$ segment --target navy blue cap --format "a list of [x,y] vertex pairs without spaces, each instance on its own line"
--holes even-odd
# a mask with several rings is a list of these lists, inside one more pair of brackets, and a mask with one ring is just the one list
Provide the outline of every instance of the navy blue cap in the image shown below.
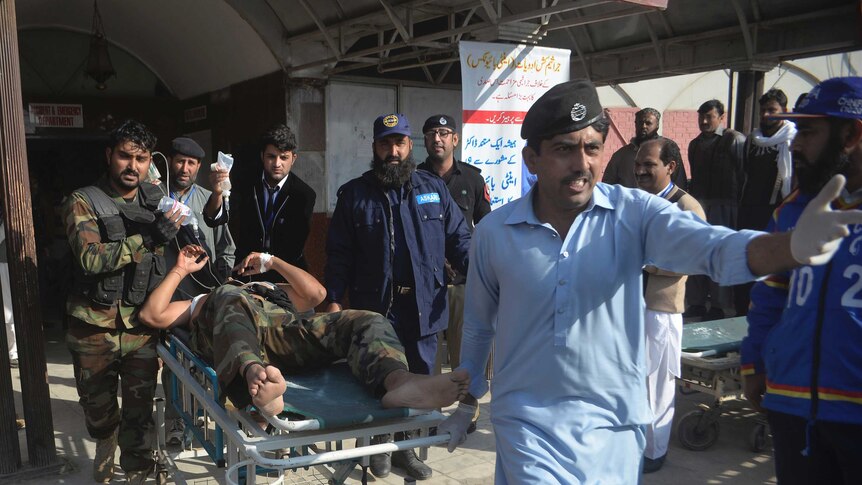
[[826,80],[817,85],[809,92],[792,113],[778,114],[768,117],[778,119],[791,119],[825,117],[832,117],[850,119],[862,119],[862,77],[840,77]]
[[411,136],[411,132],[408,119],[405,115],[398,113],[382,115],[375,120],[373,130],[373,138],[376,140],[393,134]]
[[193,139],[185,137],[179,137],[174,139],[173,138],[171,145],[174,153],[178,153],[187,156],[199,159],[204,159],[205,153],[201,146]]

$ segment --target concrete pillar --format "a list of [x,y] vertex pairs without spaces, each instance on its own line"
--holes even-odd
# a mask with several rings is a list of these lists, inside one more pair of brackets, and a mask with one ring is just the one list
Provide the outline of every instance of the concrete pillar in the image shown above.
[[734,114],[734,118],[733,128],[738,131],[747,135],[758,125],[758,106],[757,102],[759,98],[763,93],[764,79],[764,71],[758,71],[748,70],[738,72],[737,93]]

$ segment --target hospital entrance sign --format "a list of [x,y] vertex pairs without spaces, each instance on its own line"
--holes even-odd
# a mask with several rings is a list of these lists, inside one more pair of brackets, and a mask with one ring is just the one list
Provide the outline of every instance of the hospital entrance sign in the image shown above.
[[460,52],[463,96],[462,160],[480,168],[491,193],[491,207],[495,209],[521,196],[521,173],[523,165],[521,153],[524,143],[520,138],[520,128],[527,111],[534,101],[556,84],[569,80],[569,50],[530,46],[472,42],[460,42]]
[[34,127],[45,128],[84,128],[82,104],[29,103],[28,107],[30,122]]

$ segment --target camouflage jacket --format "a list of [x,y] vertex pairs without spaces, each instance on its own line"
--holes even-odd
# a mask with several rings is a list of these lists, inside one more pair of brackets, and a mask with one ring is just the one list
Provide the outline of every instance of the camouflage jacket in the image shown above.
[[[67,199],[64,205],[63,212],[67,235],[75,265],[87,275],[91,275],[111,272],[140,261],[148,249],[144,246],[142,237],[136,234],[116,242],[103,242],[96,213],[85,196],[79,192],[73,192]],[[67,302],[67,314],[95,326],[106,328],[117,328],[120,319],[126,329],[140,325],[137,318],[139,307],[126,304],[121,300],[109,307],[95,304],[78,291],[72,291]],[[139,203],[140,196],[136,195],[134,202],[127,202],[114,191],[108,183],[107,178],[103,176],[95,185],[101,189],[119,204],[132,203]],[[164,254],[164,246],[156,248],[156,253]]]

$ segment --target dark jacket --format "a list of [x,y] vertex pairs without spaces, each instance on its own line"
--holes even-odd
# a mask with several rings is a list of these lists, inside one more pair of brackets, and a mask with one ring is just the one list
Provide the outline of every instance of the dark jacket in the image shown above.
[[[638,188],[637,181],[635,174],[635,161],[637,153],[640,147],[644,142],[666,137],[657,136],[656,138],[651,138],[640,143],[634,138],[626,145],[614,152],[605,168],[602,182],[610,184],[617,184],[631,188]],[[685,167],[680,159],[672,176],[672,181],[675,185],[685,191],[688,185],[688,179]]]
[[[474,166],[454,159],[452,172],[448,180],[444,179],[446,185],[464,217],[468,228],[471,232],[476,224],[491,211],[490,202],[490,195],[480,169]],[[436,175],[430,162],[426,158],[426,161],[418,165],[417,169],[424,170]]]
[[[255,184],[240,193],[233,212],[234,216],[239,218],[239,230],[236,236],[237,245],[236,260],[240,261],[253,251],[267,252],[278,257],[287,262],[303,269],[307,269],[307,264],[303,253],[305,244],[310,230],[311,218],[316,198],[314,190],[291,171],[276,200],[277,210],[268,242],[264,231],[265,199],[263,192],[262,181],[258,180]],[[267,273],[267,278],[271,279],[273,275]]]
[[[338,190],[338,200],[329,228],[325,277],[328,301],[341,302],[349,287],[351,308],[370,310],[386,315],[391,306],[393,297],[393,216],[389,199],[369,170],[361,176],[346,183]],[[466,273],[470,235],[461,212],[449,193],[442,179],[428,172],[416,170],[407,183],[408,198],[400,207],[400,214],[411,258],[415,284],[414,293],[418,310],[418,329],[406,329],[405,336],[415,338],[433,334],[447,327],[448,321],[444,263],[447,259],[458,270]]]
[[742,165],[745,136],[733,129],[720,129],[713,133],[702,133],[690,142],[688,150],[688,158],[691,170],[691,181],[689,187],[689,193],[700,201],[721,201],[725,204],[736,206],[738,202],[744,176]]
[[[443,179],[454,201],[461,211],[468,229],[472,233],[475,225],[486,215],[491,212],[490,201],[490,192],[480,169],[474,166],[457,160],[453,160],[453,168],[448,177]],[[449,268],[448,283],[453,284],[465,284],[466,276]],[[430,162],[427,158],[426,161],[418,165],[417,169],[424,170],[436,175]]]

